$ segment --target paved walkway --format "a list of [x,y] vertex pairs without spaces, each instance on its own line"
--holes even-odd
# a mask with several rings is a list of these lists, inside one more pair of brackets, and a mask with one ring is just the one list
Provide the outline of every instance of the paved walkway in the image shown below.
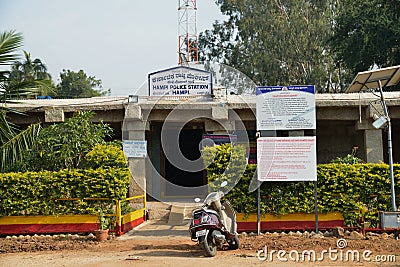
[[117,238],[120,240],[123,240],[133,238],[158,238],[162,237],[175,238],[180,238],[178,239],[185,238],[190,239],[189,232],[189,225],[190,221],[185,221],[185,224],[179,225],[170,225],[165,221],[157,220],[159,221],[153,221],[149,220],[132,230]]
[[[170,210],[169,214],[160,219],[150,220],[145,222],[118,238],[119,240],[123,240],[133,238],[157,238],[161,237],[176,238],[180,239],[185,238],[190,239],[189,228],[191,212],[195,207],[192,205],[185,205],[179,202],[179,205],[172,205],[166,208],[166,206],[161,204],[159,205],[160,209],[166,209]],[[158,205],[153,205],[153,210]]]

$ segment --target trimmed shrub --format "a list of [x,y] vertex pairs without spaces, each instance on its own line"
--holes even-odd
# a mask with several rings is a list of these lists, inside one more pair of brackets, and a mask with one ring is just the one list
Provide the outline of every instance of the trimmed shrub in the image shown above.
[[[85,200],[83,198],[99,198],[122,199],[126,197],[130,179],[130,174],[128,168],[99,168],[97,169],[66,169],[55,172],[46,171],[36,172],[14,173],[6,173],[0,174],[0,216],[19,215],[84,214],[97,214],[104,202]],[[66,198],[75,198],[83,200],[71,201],[59,200]]]
[[85,167],[94,169],[104,167],[102,168],[108,167],[127,168],[127,160],[122,149],[117,146],[108,144],[97,144],[85,157]]

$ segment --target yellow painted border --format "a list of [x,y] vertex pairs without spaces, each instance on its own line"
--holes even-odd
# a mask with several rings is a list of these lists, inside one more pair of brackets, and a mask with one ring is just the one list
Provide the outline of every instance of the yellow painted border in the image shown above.
[[122,223],[123,224],[124,224],[135,220],[141,218],[145,215],[145,208],[143,208],[138,210],[137,210],[133,212],[126,214],[122,216],[121,215]]
[[[279,216],[272,215],[268,214],[263,216],[262,214],[261,218],[261,222],[268,222],[291,221],[314,221],[315,219],[315,214],[299,213],[291,213],[293,214],[290,214]],[[340,213],[333,212],[331,213],[323,214],[319,214],[318,216],[318,220],[321,221],[344,220],[344,216]],[[251,213],[251,215],[250,213],[246,219],[245,214],[240,213],[236,215],[237,217],[237,222],[257,222],[257,214]]]
[[53,216],[8,216],[0,217],[0,225],[29,224],[69,224],[90,223],[98,223],[98,216],[94,215],[63,215]]

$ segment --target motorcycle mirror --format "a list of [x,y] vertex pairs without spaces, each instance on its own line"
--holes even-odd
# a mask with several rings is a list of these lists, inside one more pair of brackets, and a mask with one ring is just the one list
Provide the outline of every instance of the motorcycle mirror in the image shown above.
[[224,187],[228,184],[227,181],[225,181],[221,183],[221,187]]
[[200,202],[201,199],[200,198],[196,198],[194,200],[196,203]]

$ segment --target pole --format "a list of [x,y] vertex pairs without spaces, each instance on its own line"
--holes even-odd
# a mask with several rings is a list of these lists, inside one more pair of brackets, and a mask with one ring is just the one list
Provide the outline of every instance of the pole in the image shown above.
[[314,183],[314,196],[315,212],[315,223],[316,233],[318,233],[319,229],[319,225],[318,210],[317,193],[317,179]]
[[387,120],[388,129],[387,133],[388,143],[388,151],[390,176],[391,186],[392,209],[392,211],[396,211],[397,210],[395,196],[395,187],[394,178],[393,163],[392,144],[391,127],[391,123],[386,103],[384,98],[383,93],[381,82],[382,81],[378,80],[379,87],[381,99],[381,103],[384,113],[385,116]]
[[257,235],[260,235],[261,229],[261,225],[260,221],[261,215],[260,202],[261,200],[260,189],[262,182],[258,181],[257,196]]

